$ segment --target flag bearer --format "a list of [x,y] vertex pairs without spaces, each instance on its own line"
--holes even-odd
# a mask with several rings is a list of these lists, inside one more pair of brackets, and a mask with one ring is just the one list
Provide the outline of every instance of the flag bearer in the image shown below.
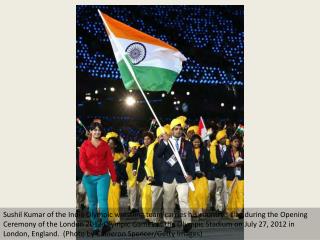
[[[170,138],[166,135],[164,135],[164,139],[160,141],[159,145],[156,152],[157,157],[163,160],[163,172],[165,173],[163,176],[163,192],[164,190],[163,200],[165,231],[170,233],[174,219],[175,197],[175,193],[177,190],[183,228],[184,232],[188,232],[192,229],[191,220],[191,213],[189,207],[188,193],[189,191],[187,182],[193,181],[194,173],[194,164],[192,158],[192,146],[190,142],[182,138],[182,126],[183,122],[179,119],[173,119],[170,124],[170,128],[172,132],[172,136]],[[181,158],[182,163],[188,175],[185,177],[182,172],[181,168],[174,155],[172,150],[169,145],[169,141],[178,152]]]

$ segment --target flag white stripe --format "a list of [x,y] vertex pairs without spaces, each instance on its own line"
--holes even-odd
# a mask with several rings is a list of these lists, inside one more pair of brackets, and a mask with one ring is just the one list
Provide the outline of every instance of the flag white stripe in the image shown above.
[[[165,48],[147,43],[141,42],[146,48],[146,56],[144,60],[135,66],[157,67],[171,70],[178,73],[182,70],[182,61],[184,61],[187,59],[178,51],[174,51],[171,49]],[[117,62],[122,61],[122,57],[115,44],[113,39],[111,37],[110,39],[114,52]],[[130,44],[136,41],[121,38],[117,38],[118,41],[125,50]]]

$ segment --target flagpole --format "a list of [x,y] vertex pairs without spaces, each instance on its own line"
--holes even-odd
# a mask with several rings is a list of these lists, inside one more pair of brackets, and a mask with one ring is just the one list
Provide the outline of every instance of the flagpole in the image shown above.
[[77,121],[79,125],[83,127],[86,132],[88,132],[88,131],[84,125],[78,117],[77,120]]
[[154,120],[153,118],[150,124],[150,126],[148,131],[150,132],[152,127],[154,124]]
[[[154,111],[145,94],[139,83],[133,70],[130,64],[126,58],[123,51],[122,47],[118,42],[113,33],[110,29],[108,25],[102,15],[101,11],[98,9],[99,14],[102,19],[104,24],[108,31],[112,39],[116,45],[127,67],[140,91],[146,102],[155,119],[157,122],[163,133],[165,133],[165,132],[157,116]],[[169,140],[168,143],[176,158],[181,168],[182,172],[185,177],[188,175],[186,172],[181,160],[180,156],[178,152]],[[187,183],[192,191],[195,191],[194,185],[193,185],[192,181]]]
[[237,132],[240,126],[239,124],[235,131],[233,135],[232,136],[232,137],[235,136],[235,135]]

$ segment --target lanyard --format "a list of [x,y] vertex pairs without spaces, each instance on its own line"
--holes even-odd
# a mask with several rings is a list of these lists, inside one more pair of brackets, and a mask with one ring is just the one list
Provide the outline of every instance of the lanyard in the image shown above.
[[180,147],[179,152],[180,156],[184,151],[184,141],[181,139]]
[[223,157],[225,152],[223,148],[223,145],[219,145],[221,157]]

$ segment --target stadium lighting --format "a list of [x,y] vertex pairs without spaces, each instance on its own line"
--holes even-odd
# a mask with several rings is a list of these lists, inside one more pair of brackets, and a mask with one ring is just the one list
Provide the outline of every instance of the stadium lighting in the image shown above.
[[106,91],[106,88],[104,88],[104,91]]
[[236,110],[236,106],[233,106],[233,110]]
[[130,88],[129,92],[132,93],[132,90]]
[[86,95],[85,100],[90,101],[91,101],[91,96],[87,96]]
[[221,106],[222,107],[224,107],[224,103],[222,101]]
[[188,95],[189,97],[190,93],[189,91],[185,93],[187,94],[185,95]]
[[98,94],[98,90],[95,90],[95,94]]
[[173,91],[171,91],[171,95],[174,95],[176,93]]
[[178,103],[175,101],[172,103],[175,105]]
[[112,86],[110,89],[111,92],[114,92],[115,90],[114,86],[113,88]]
[[126,99],[126,104],[129,106],[133,106],[136,102],[135,98],[131,97],[133,96],[128,96]]
[[178,99],[177,104],[180,104],[180,101]]
[[165,97],[165,93],[162,93],[161,97],[162,95],[163,99]]

